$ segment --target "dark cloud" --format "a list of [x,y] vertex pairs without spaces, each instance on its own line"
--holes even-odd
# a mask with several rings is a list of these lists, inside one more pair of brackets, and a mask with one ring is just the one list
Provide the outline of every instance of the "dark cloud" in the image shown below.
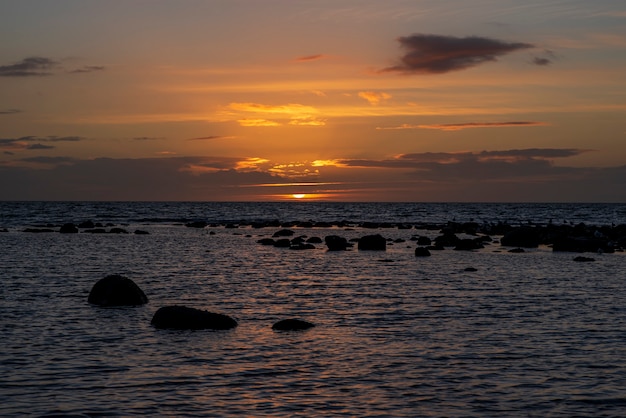
[[46,145],[38,143],[34,143],[36,144],[30,144],[25,147],[25,149],[32,150],[45,150],[57,148],[55,147],[50,145]]
[[5,110],[0,110],[0,115],[6,115],[20,113],[23,111],[16,109],[9,109]]
[[138,141],[145,141],[160,140],[165,138],[163,137],[147,137],[143,136],[145,137],[134,137],[131,139]]
[[[60,65],[60,63],[50,58],[42,57],[28,57],[19,62],[12,64],[0,66],[0,77],[19,77],[42,76],[49,76],[54,74],[55,70],[63,70]],[[65,71],[68,73],[87,73],[105,70],[105,66],[99,66],[87,65],[76,69]]]
[[459,37],[425,34],[415,34],[410,36],[397,38],[406,53],[400,59],[400,64],[384,69],[380,72],[396,72],[412,74],[439,74],[467,69],[484,63],[496,61],[498,57],[523,49],[534,48],[532,44],[516,42],[511,43],[489,38],[474,36],[459,38]]
[[545,50],[539,55],[534,55],[531,61],[531,64],[539,66],[547,66],[552,64],[557,58],[557,56],[553,51],[549,50]]
[[552,171],[552,159],[573,157],[590,151],[578,149],[533,149],[472,152],[450,153],[418,153],[402,154],[393,159],[381,160],[365,160],[361,159],[341,160],[341,164],[352,167],[368,167],[413,169],[421,173],[428,172],[436,173],[447,176],[458,172],[461,178],[472,178],[483,173],[489,172],[494,178],[498,178],[509,173],[535,175],[540,172]]
[[229,138],[231,137],[227,137],[218,135],[208,135],[210,136],[191,138],[187,140],[193,141],[196,140],[209,140],[222,139]]
[[297,62],[305,62],[314,61],[322,59],[327,58],[327,56],[322,54],[314,54],[316,55],[311,55],[298,57],[294,60]]
[[[444,124],[418,125],[415,127],[425,129],[434,129],[448,131],[455,131],[473,128],[488,128],[534,126],[543,126],[548,125],[544,122],[532,121],[509,121],[507,122],[472,122],[466,123]],[[395,128],[386,128],[389,129],[404,129],[401,127],[397,127]]]
[[132,200],[249,200],[250,187],[255,185],[285,180],[274,174],[257,171],[241,171],[234,169],[239,159],[215,157],[182,157],[127,159],[99,158],[91,160],[75,160],[68,158],[46,158],[38,157],[34,159],[15,160],[10,164],[0,164],[0,194],[4,199],[17,200]]
[[5,77],[17,77],[40,76],[44,76],[53,75],[52,71],[59,63],[49,58],[41,57],[28,57],[17,63],[8,65],[0,66],[0,76]]
[[35,136],[23,136],[25,137],[13,138],[0,138],[0,149],[9,150],[41,150],[54,148],[53,146],[47,145],[43,145],[42,143],[73,142],[83,141],[85,138],[74,136],[66,136],[62,137],[56,136],[39,137]]
[[83,67],[69,71],[67,72],[72,73],[87,73],[104,70],[106,68],[103,66],[83,66]]

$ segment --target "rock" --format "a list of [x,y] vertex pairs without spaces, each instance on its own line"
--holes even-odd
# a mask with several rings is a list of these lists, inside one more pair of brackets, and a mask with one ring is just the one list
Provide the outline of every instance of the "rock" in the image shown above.
[[286,319],[277,322],[272,325],[272,330],[286,331],[290,331],[305,330],[311,328],[315,326],[314,324],[307,321],[296,319]]
[[418,257],[426,257],[431,256],[431,254],[429,250],[427,248],[423,247],[417,247],[415,250],[415,256]]
[[95,225],[93,221],[89,220],[88,221],[84,221],[79,224],[78,227],[78,228],[83,229],[91,229],[95,228]]
[[276,243],[275,242],[272,238],[263,238],[259,240],[256,242],[262,245],[272,246]]
[[149,232],[148,231],[140,230],[136,230],[135,229],[134,234],[139,235],[149,235]]
[[281,239],[279,239],[274,242],[274,247],[284,248],[288,248],[291,246],[291,242],[289,239],[285,238]]
[[431,245],[432,241],[429,237],[423,236],[419,236],[417,239],[417,244],[420,246],[427,246]]
[[521,228],[516,228],[504,234],[500,241],[502,246],[507,246],[529,248],[535,248],[539,246],[540,242],[540,236],[539,232],[537,228],[523,227],[519,227]]
[[452,247],[457,245],[460,239],[454,234],[452,233],[447,232],[442,235],[439,236],[434,239],[435,243],[436,246],[447,247]]
[[86,233],[101,234],[103,234],[107,232],[106,229],[102,228],[96,228],[94,229],[87,229],[82,232]]
[[200,228],[200,229],[204,228],[208,226],[208,223],[204,221],[196,221],[192,222],[186,223],[186,227],[196,228]]
[[469,251],[484,248],[483,244],[478,240],[474,239],[460,239],[457,243],[454,249],[454,250],[461,251]]
[[568,237],[560,238],[555,241],[553,245],[553,251],[561,252],[597,252],[599,251],[607,253],[613,253],[614,249],[611,243],[609,243],[607,239],[597,238],[575,237],[577,238]]
[[577,262],[593,262],[596,260],[593,258],[581,256],[578,256],[573,259],[573,260]]
[[325,236],[325,242],[327,246],[329,251],[343,251],[347,249],[350,245],[346,239],[346,238],[335,235]]
[[309,238],[305,241],[308,243],[315,244],[317,243],[318,244],[323,243],[323,240],[319,237],[314,236]]
[[466,272],[476,272],[479,270],[476,268],[472,267],[468,267],[463,270]]
[[358,249],[368,251],[386,251],[386,239],[379,234],[375,235],[368,235],[363,237],[359,239],[358,244]]
[[151,321],[152,325],[159,329],[194,330],[204,329],[221,330],[226,330],[234,328],[238,325],[236,320],[226,315],[188,307],[187,306],[171,306],[161,307],[154,315]]
[[515,248],[508,251],[510,253],[523,253],[526,251],[522,248],[518,248],[520,247],[516,248]]
[[148,303],[148,299],[143,291],[129,278],[119,275],[110,275],[97,282],[92,288],[88,297],[88,303],[104,307],[119,306],[133,306],[142,305]]
[[286,237],[293,236],[295,232],[293,230],[287,229],[282,229],[280,230],[275,232],[273,235],[274,238],[279,237]]
[[61,233],[77,233],[79,232],[77,227],[72,223],[67,223],[63,225],[62,225],[59,231]]
[[118,234],[128,234],[128,230],[127,232],[125,229],[117,227],[110,229],[109,233]]

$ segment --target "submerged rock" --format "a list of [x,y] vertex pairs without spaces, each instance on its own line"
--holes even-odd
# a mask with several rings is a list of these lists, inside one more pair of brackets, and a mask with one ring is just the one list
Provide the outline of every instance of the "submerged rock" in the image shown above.
[[286,319],[277,322],[273,324],[272,329],[282,331],[290,331],[303,330],[311,328],[315,326],[315,324],[303,320],[297,319]]
[[109,275],[96,283],[92,288],[88,297],[88,303],[104,307],[121,306],[136,306],[148,303],[148,299],[143,291],[129,278],[119,275]]
[[175,305],[160,308],[153,316],[151,323],[154,327],[161,329],[192,330],[208,329],[217,330],[226,330],[234,328],[238,325],[236,320],[226,315],[188,307]]
[[578,256],[573,259],[573,260],[577,262],[594,262],[595,260],[594,258],[581,256]]
[[415,250],[415,256],[418,257],[426,257],[431,256],[431,254],[429,250],[427,248],[423,247],[417,247]]

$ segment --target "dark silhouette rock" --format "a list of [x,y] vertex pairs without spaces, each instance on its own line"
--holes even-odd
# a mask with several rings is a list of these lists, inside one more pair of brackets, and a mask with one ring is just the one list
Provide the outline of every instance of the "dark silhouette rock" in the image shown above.
[[279,239],[274,242],[274,246],[276,247],[283,248],[288,248],[291,246],[291,242],[289,239],[285,238],[281,239]]
[[110,275],[97,282],[92,288],[88,297],[88,303],[104,307],[119,306],[133,306],[142,305],[148,303],[148,299],[143,291],[129,278],[119,275]]
[[472,267],[468,267],[463,270],[466,272],[476,272],[479,270],[476,268]]
[[428,246],[432,244],[432,240],[428,237],[424,236],[419,236],[417,239],[417,244],[420,246]]
[[314,236],[309,238],[305,241],[308,243],[315,244],[323,243],[323,240],[319,237]]
[[581,256],[578,256],[573,259],[573,260],[577,262],[592,262],[596,260],[593,258]]
[[78,233],[79,231],[77,227],[72,223],[67,223],[63,225],[62,225],[59,231],[61,233]]
[[263,238],[259,240],[256,242],[262,245],[272,246],[276,243],[275,242],[272,238]]
[[307,321],[296,319],[286,319],[277,322],[273,324],[272,329],[280,331],[292,331],[305,330],[311,328],[315,326],[314,324]]
[[139,235],[149,235],[149,232],[148,231],[140,230],[136,230],[135,229],[134,234]]
[[452,247],[456,246],[460,239],[454,234],[452,233],[447,232],[435,238],[434,241],[436,246],[447,247]]
[[88,221],[84,221],[79,224],[78,227],[78,228],[83,229],[92,229],[96,227],[93,221],[89,220]]
[[329,251],[343,251],[347,249],[350,245],[346,239],[346,238],[335,235],[325,236],[325,243],[327,246]]
[[122,228],[116,227],[110,229],[109,233],[118,234],[128,234],[128,231]]
[[609,243],[607,239],[592,237],[563,237],[555,240],[553,244],[553,251],[562,252],[597,252],[614,253],[614,247]]
[[515,228],[504,234],[500,241],[502,246],[507,246],[529,248],[535,248],[539,246],[540,242],[540,236],[538,228],[523,227]]
[[204,228],[208,226],[208,223],[204,221],[196,221],[192,222],[186,223],[186,227],[196,228],[200,228],[200,229]]
[[472,239],[460,239],[457,243],[454,249],[454,250],[461,251],[469,251],[484,248],[484,247],[480,240]]
[[418,257],[426,257],[431,256],[431,254],[429,250],[427,248],[423,247],[417,247],[415,250],[415,256]]
[[379,234],[374,235],[369,235],[361,237],[358,242],[358,249],[368,251],[386,251],[386,239]]
[[275,232],[273,235],[274,238],[279,237],[288,237],[293,236],[295,232],[293,230],[287,229],[282,229],[280,230]]
[[515,248],[508,251],[510,253],[523,253],[526,251],[522,248]]
[[161,329],[192,330],[208,329],[217,330],[226,330],[234,328],[238,325],[236,320],[226,315],[188,307],[175,305],[163,307],[157,310],[150,323],[155,327]]

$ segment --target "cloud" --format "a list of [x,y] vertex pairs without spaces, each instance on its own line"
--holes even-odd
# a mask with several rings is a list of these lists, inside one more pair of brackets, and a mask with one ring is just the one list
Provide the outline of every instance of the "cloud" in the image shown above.
[[[277,115],[286,117],[290,119],[289,124],[303,126],[321,126],[325,125],[325,121],[316,116],[319,112],[315,107],[299,104],[269,105],[245,102],[247,103],[230,103],[228,108],[240,113],[274,117]],[[253,127],[268,127],[281,126],[282,123],[265,117],[261,118],[253,117],[246,117],[238,120],[240,126]]]
[[45,150],[57,148],[55,146],[47,145],[36,143],[34,144],[28,145],[27,144],[26,149],[31,150]]
[[9,109],[5,110],[0,110],[0,115],[7,115],[11,114],[22,113],[22,111],[17,109]]
[[396,72],[410,74],[441,74],[449,72],[463,70],[489,62],[497,61],[497,57],[524,49],[535,48],[532,44],[516,42],[506,42],[489,38],[474,36],[459,38],[460,37],[426,34],[415,34],[410,36],[397,38],[402,48],[407,51],[400,59],[400,64],[382,69],[381,72]]
[[58,66],[58,62],[48,58],[42,57],[28,57],[17,63],[8,65],[0,66],[0,77],[17,77],[40,76],[47,76],[52,75],[51,70]]
[[238,122],[241,126],[248,127],[274,127],[279,126],[282,124],[281,123],[274,121],[264,119],[260,119],[256,118],[258,119],[242,119],[238,120]]
[[67,72],[72,73],[87,73],[104,70],[106,68],[103,66],[83,66],[83,67],[69,71]]
[[222,139],[232,139],[236,137],[234,136],[227,136],[213,135],[209,135],[209,136],[190,138],[189,137],[188,141],[194,141],[198,140],[200,141],[205,140],[209,140],[209,141],[213,140]]
[[392,96],[388,94],[383,92],[379,93],[370,91],[365,91],[360,93],[359,91],[358,96],[364,99],[370,103],[368,104],[375,106],[391,98]]
[[76,142],[84,140],[85,138],[74,136],[67,136],[63,137],[53,136],[42,137],[32,136],[26,136],[18,138],[0,138],[0,149],[5,150],[36,150],[51,149],[55,147],[47,145],[40,144],[42,143],[57,142]]
[[447,131],[455,131],[473,128],[489,128],[512,127],[523,127],[542,126],[546,126],[547,124],[543,122],[531,121],[509,121],[507,122],[475,122],[467,123],[445,124],[417,125],[418,128],[423,129],[433,129]]
[[[54,74],[55,70],[62,69],[59,62],[50,58],[42,57],[28,57],[19,62],[12,64],[0,66],[0,77],[20,77],[43,76],[50,76]],[[100,66],[87,65],[76,69],[65,71],[68,73],[76,74],[77,73],[87,73],[105,70],[105,67]]]
[[315,61],[327,58],[327,56],[323,54],[314,54],[316,55],[311,55],[298,57],[293,61],[297,62],[306,62]]

